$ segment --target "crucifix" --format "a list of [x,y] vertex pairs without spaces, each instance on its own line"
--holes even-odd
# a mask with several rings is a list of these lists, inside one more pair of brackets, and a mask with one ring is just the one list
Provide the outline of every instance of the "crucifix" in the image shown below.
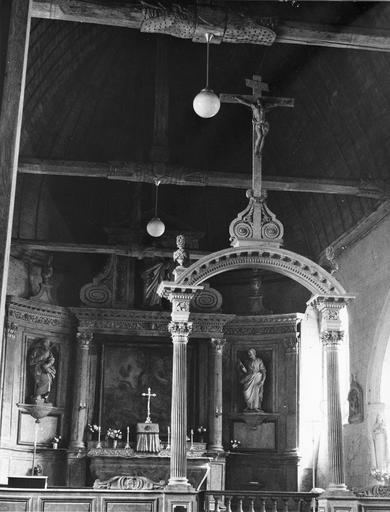
[[142,396],[148,398],[147,405],[147,417],[145,423],[151,423],[150,410],[150,401],[151,397],[155,397],[158,396],[154,393],[151,393],[151,388],[149,387],[147,393],[142,393]]
[[252,193],[254,198],[261,198],[262,176],[262,154],[265,138],[269,131],[269,124],[265,117],[268,111],[277,107],[294,107],[294,99],[265,96],[263,96],[263,92],[269,92],[268,84],[261,81],[261,76],[253,75],[253,79],[246,79],[246,85],[252,89],[252,95],[220,94],[220,101],[226,103],[239,103],[251,109],[252,113]]

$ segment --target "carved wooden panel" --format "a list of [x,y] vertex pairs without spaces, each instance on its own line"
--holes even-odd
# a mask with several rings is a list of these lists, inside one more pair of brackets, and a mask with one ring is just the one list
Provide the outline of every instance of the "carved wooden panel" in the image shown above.
[[43,507],[43,512],[92,512],[92,504],[90,500],[84,502],[82,499],[74,500],[66,500],[56,501],[42,499],[42,503]]

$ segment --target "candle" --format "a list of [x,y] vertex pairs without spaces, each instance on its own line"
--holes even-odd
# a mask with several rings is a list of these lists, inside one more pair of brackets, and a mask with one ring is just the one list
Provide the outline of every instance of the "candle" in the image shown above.
[[193,444],[194,436],[194,432],[192,428],[191,430],[191,447]]
[[97,448],[101,448],[102,447],[101,444],[101,426],[98,426],[98,439]]
[[125,449],[129,449],[130,448],[129,439],[129,426],[127,426],[127,438],[126,442]]
[[168,434],[167,439],[167,447],[165,448],[170,449],[171,445],[171,433],[170,426],[168,426],[167,429]]

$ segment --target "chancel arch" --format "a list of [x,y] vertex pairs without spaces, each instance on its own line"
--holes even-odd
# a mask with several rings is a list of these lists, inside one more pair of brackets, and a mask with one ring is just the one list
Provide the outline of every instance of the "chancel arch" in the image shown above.
[[177,284],[197,286],[211,277],[230,270],[249,268],[259,268],[276,272],[291,278],[307,288],[312,294],[331,295],[345,295],[345,290],[331,274],[314,262],[303,256],[290,251],[261,243],[260,248],[250,247],[230,248],[210,254],[202,258],[186,269],[180,274],[177,280]]

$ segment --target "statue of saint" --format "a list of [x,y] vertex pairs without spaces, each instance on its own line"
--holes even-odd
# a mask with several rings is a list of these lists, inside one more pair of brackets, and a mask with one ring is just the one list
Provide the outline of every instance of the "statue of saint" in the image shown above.
[[47,401],[56,372],[55,367],[55,359],[50,347],[50,343],[47,338],[43,338],[36,341],[29,354],[28,361],[28,365],[32,376],[34,380],[34,385],[33,402],[37,403],[40,402],[47,402]]
[[261,407],[263,396],[264,383],[266,376],[266,368],[261,358],[257,357],[255,348],[250,348],[248,351],[248,360],[244,363],[239,360],[240,378],[240,382],[242,386],[244,399],[246,404],[245,411],[256,412],[262,411]]

